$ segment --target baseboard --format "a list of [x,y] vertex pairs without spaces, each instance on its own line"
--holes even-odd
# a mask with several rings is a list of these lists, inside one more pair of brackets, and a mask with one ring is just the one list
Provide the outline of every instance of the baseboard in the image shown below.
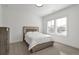
[[13,41],[9,43],[11,44],[21,42],[23,41],[21,40],[19,41]]

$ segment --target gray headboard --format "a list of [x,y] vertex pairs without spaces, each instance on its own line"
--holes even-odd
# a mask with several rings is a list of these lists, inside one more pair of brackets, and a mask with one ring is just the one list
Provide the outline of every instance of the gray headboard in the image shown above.
[[39,31],[39,27],[29,26],[23,26],[23,41],[25,39],[25,35],[27,32],[34,31]]

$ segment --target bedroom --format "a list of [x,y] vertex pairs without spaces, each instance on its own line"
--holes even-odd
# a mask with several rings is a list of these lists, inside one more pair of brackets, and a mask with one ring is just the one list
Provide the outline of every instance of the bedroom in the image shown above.
[[[61,35],[58,35],[55,30],[53,34],[52,32],[52,35],[53,41],[57,43],[55,44],[54,42],[54,46],[52,47],[49,47],[47,48],[31,54],[36,54],[34,55],[39,54],[37,55],[42,54],[46,55],[45,54],[49,55],[50,54],[54,55],[57,54],[55,55],[66,54],[70,55],[73,54],[79,54],[78,50],[79,48],[79,35],[78,37],[79,33],[78,34],[79,30],[79,27],[77,27],[79,23],[77,22],[79,22],[78,18],[79,20],[78,14],[79,16],[79,5],[72,4],[74,5],[68,4],[45,4],[42,6],[37,6],[34,4],[3,4],[5,5],[0,5],[0,16],[1,14],[0,19],[1,17],[0,22],[0,26],[3,27],[9,27],[10,29],[9,34],[10,32],[10,37],[9,41],[10,47],[9,46],[10,50],[9,49],[10,53],[11,54],[16,55],[23,54],[27,54],[26,51],[28,49],[23,46],[27,45],[22,42],[23,40],[23,27],[26,26],[39,27],[39,32],[46,34],[48,34],[47,31],[47,22],[50,20],[62,19],[62,18],[66,17],[67,21],[66,20],[67,24],[66,22],[67,29],[67,33],[65,37]],[[54,21],[55,25],[54,25],[56,28],[56,21]],[[21,49],[24,48],[23,50]],[[69,51],[72,50],[71,52]],[[56,45],[56,48],[55,46]],[[17,51],[19,52],[16,52]],[[46,52],[47,51],[49,52]]]

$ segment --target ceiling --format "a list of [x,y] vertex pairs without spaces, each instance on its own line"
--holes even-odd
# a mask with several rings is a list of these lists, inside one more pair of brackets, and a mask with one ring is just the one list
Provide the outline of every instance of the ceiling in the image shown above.
[[72,4],[45,4],[41,7],[37,6],[34,4],[10,4],[8,5],[9,4],[3,6],[7,8],[6,9],[14,10],[22,12],[24,12],[24,11],[28,13],[26,14],[34,14],[39,16],[43,16],[47,15],[51,13],[53,13],[59,10],[67,7],[71,5]]
[[46,4],[41,7],[36,7],[37,10],[39,10],[39,15],[42,16],[49,15],[47,14],[53,13],[57,11],[67,7],[71,5],[69,4]]

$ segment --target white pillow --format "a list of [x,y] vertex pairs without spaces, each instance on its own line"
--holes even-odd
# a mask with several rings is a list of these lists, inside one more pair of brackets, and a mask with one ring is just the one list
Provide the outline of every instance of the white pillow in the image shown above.
[[27,31],[27,35],[29,35],[33,33],[34,32],[29,31],[28,33]]

